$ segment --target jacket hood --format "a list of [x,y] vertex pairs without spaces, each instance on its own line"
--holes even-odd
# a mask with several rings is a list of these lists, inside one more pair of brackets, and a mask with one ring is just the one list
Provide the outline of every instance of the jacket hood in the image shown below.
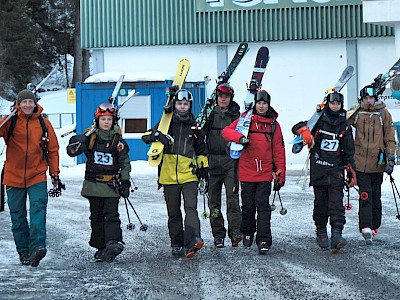
[[372,105],[361,103],[361,108],[366,111],[371,111],[371,112],[380,110],[381,109],[386,107],[386,105],[382,100],[378,100]]

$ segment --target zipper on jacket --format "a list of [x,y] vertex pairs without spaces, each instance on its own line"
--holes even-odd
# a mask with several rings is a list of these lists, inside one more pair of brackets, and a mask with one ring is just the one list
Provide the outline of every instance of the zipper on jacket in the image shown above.
[[28,128],[29,128],[28,124],[29,118],[26,118],[26,153],[25,157],[24,174],[24,186],[26,189],[27,185],[27,180],[26,176],[27,168],[28,152],[29,140],[29,133]]
[[[370,126],[367,126],[368,130],[367,135],[367,142],[366,157],[365,161],[364,172],[366,172],[367,165],[368,159],[368,151],[369,147],[368,149],[370,134],[369,136]],[[364,132],[364,137],[365,135],[365,130]],[[364,123],[365,125],[365,121],[364,119]]]
[[[176,162],[176,178],[177,184],[181,184],[179,183],[178,174],[178,161],[179,153],[175,154],[177,155]],[[179,144],[177,145],[181,145],[181,139],[182,135],[183,123],[181,123],[179,129],[179,141],[178,139]],[[179,151],[179,146],[177,150]]]

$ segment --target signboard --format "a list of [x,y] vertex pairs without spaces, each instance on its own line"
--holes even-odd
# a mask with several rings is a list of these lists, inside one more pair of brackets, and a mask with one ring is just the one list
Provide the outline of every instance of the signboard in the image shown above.
[[67,103],[70,104],[75,104],[76,102],[76,89],[74,88],[68,88],[67,91]]
[[224,10],[236,10],[259,9],[288,8],[304,7],[325,6],[353,5],[359,5],[363,2],[360,0],[196,0],[196,12],[202,12]]

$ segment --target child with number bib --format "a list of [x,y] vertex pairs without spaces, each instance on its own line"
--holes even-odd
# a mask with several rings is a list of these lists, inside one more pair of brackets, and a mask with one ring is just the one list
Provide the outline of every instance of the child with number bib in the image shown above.
[[129,174],[131,170],[128,146],[119,132],[116,116],[116,110],[112,104],[106,103],[100,105],[96,110],[95,115],[96,131],[88,137],[84,134],[73,136],[70,140],[67,149],[68,155],[73,157],[78,155],[84,153],[87,159],[86,165],[85,178],[82,189],[81,195],[89,200],[91,213],[90,218],[92,232],[89,245],[97,249],[94,256],[97,261],[102,261],[111,262],[124,250],[124,244],[122,238],[121,222],[119,217],[118,206],[120,196],[125,198],[129,197],[130,182],[129,178]]

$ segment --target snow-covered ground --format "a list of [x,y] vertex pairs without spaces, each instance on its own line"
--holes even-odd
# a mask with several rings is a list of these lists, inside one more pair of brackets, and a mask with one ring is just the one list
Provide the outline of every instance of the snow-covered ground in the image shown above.
[[[204,248],[192,259],[171,259],[170,252],[166,208],[161,190],[157,190],[157,169],[149,167],[146,161],[132,161],[132,177],[138,189],[132,193],[130,198],[142,222],[148,225],[148,231],[139,231],[140,223],[131,210],[130,219],[137,226],[132,232],[126,229],[128,220],[123,200],[119,205],[126,249],[112,264],[92,262],[94,250],[88,244],[90,232],[88,201],[79,195],[84,173],[84,165],[76,166],[74,160],[66,155],[65,150],[68,138],[60,138],[61,179],[67,186],[60,198],[49,198],[47,224],[48,253],[37,268],[22,266],[19,262],[12,237],[9,211],[0,212],[0,299],[254,299],[400,299],[400,220],[396,220],[397,213],[389,179],[386,175],[382,187],[383,217],[382,227],[372,246],[366,246],[358,230],[358,206],[356,190],[351,190],[350,199],[354,209],[346,212],[347,223],[343,234],[350,244],[337,255],[319,250],[316,244],[312,218],[313,202],[313,191],[304,182],[303,161],[289,167],[286,186],[280,191],[284,207],[289,211],[285,217],[279,214],[279,201],[272,217],[273,246],[267,256],[259,256],[254,245],[251,249],[233,248],[228,244],[223,250],[214,248],[209,219],[201,219],[202,236],[206,242]],[[396,167],[393,175],[400,189],[400,167]],[[199,216],[203,211],[203,198],[199,195]],[[42,102],[45,112],[52,109],[51,104]],[[61,100],[53,102],[59,110],[63,105]],[[58,135],[70,129],[63,128],[57,131]]]

